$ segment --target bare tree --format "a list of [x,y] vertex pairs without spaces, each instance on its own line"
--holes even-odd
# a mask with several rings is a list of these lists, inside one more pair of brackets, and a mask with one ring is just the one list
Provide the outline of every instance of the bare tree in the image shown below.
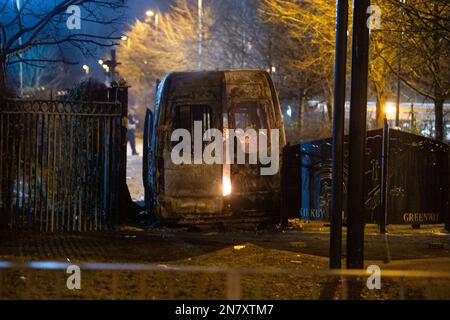
[[[331,123],[333,88],[333,69],[335,26],[335,2],[324,0],[292,0],[288,1],[280,0],[264,0],[261,11],[267,16],[270,23],[283,23],[288,27],[288,31],[292,38],[297,40],[295,44],[299,53],[294,58],[289,64],[292,68],[293,72],[300,72],[301,76],[310,78],[309,84],[314,83],[316,93],[316,97],[320,97],[328,104],[328,119]],[[301,88],[302,91],[308,88]]]
[[[403,83],[411,89],[424,97],[433,101],[435,106],[435,138],[442,141],[444,137],[444,128],[443,124],[444,112],[443,108],[445,100],[450,97],[450,40],[448,34],[448,26],[450,19],[450,2],[438,0],[425,0],[407,1],[403,3],[393,0],[384,0],[387,2],[398,7],[401,13],[401,27],[384,31],[396,34],[391,39],[391,47],[400,49],[401,68],[399,75]],[[391,70],[396,71],[398,66],[392,63],[388,57],[382,55]],[[399,16],[387,16],[399,22]]]
[[215,2],[216,4],[216,19],[211,29],[211,33],[214,40],[213,43],[214,48],[213,52],[214,56],[213,59],[220,62],[222,66],[228,68],[244,67],[263,68],[270,68],[272,64],[272,57],[271,50],[273,46],[271,34],[272,32],[271,27],[264,24],[259,11],[260,1],[254,0],[219,0]]
[[[142,105],[148,104],[153,94],[156,80],[162,78],[164,74],[173,71],[193,70],[198,68],[198,13],[195,1],[185,0],[176,0],[165,13],[157,12],[158,18],[157,25],[154,19],[141,20],[137,19],[126,34],[128,41],[122,41],[117,53],[118,60],[122,63],[116,68],[122,78],[131,84],[130,94],[133,100]],[[203,6],[203,26],[202,35],[203,41],[202,66],[206,69],[212,69],[218,67],[218,62],[212,58],[212,40],[210,32],[212,24],[214,20],[213,16],[214,12],[210,1]]]
[[396,32],[390,32],[390,30],[397,30],[400,26],[401,20],[399,20],[399,8],[391,3],[381,0],[370,3],[378,6],[381,11],[380,29],[372,29],[370,35],[369,62],[369,75],[370,83],[376,98],[376,106],[375,123],[378,128],[382,127],[384,118],[386,114],[385,109],[388,96],[392,94],[393,80],[392,76],[394,73],[388,65],[395,65],[400,53],[393,43],[398,35]]
[[[6,91],[6,66],[19,63],[39,66],[46,63],[76,63],[62,56],[54,58],[45,55],[46,49],[40,51],[44,54],[37,56],[28,56],[24,54],[33,48],[38,47],[42,48],[67,46],[78,49],[84,54],[91,54],[94,47],[114,45],[118,37],[116,28],[122,21],[122,14],[121,10],[125,7],[124,0],[113,0],[109,1],[97,0],[62,0],[51,2],[40,0],[31,0],[9,1],[3,0],[0,6],[0,91]],[[94,31],[100,26],[109,25],[111,31],[105,35],[101,30]],[[76,21],[70,26],[71,21]]]

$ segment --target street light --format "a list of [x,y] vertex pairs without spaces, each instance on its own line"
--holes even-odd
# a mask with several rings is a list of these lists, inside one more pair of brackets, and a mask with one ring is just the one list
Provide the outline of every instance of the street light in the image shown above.
[[98,62],[100,65],[103,65],[103,60],[99,59]]
[[396,109],[396,104],[395,104],[391,102],[387,102],[385,106],[385,114],[387,119],[390,120],[395,119],[396,117],[396,113],[397,107]]
[[[22,55],[23,54],[19,53],[20,60],[19,65],[19,70],[20,90],[20,95],[23,96],[24,92],[24,87],[23,70],[23,66]],[[22,23],[21,19],[22,11],[21,0],[16,0],[16,5],[18,16],[17,16],[20,26]],[[20,36],[18,40],[19,40],[19,46],[22,46],[22,36]]]
[[[395,125],[397,127],[401,126],[400,125],[400,101],[401,81],[400,77],[401,69],[401,53],[402,55],[401,45],[399,44],[397,48],[397,82],[396,103]],[[400,31],[400,39],[401,39],[400,43],[402,42],[403,34],[402,22],[400,24],[401,33]],[[400,8],[400,16],[401,22],[403,19],[403,11],[401,6]],[[405,4],[407,0],[400,0],[400,3]]]
[[288,117],[291,117],[292,115],[292,110],[290,105],[289,104],[286,112],[286,113]]
[[159,16],[158,14],[151,10],[147,10],[145,14],[146,14],[147,17],[145,21],[146,22],[150,24],[152,23],[152,19],[154,16],[154,25],[156,29],[158,28]]
[[86,74],[89,74],[90,70],[89,66],[85,65],[82,66],[82,67]]

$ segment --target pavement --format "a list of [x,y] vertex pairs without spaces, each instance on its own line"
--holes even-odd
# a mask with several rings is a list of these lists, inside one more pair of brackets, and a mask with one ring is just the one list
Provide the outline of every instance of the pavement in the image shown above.
[[136,137],[136,148],[139,155],[133,155],[129,143],[127,145],[127,175],[126,179],[127,183],[132,199],[136,202],[140,202],[144,201],[144,190],[142,176],[143,145],[142,138]]
[[[227,298],[227,274],[233,270],[247,269],[249,274],[239,276],[240,296],[245,299],[343,299],[343,282],[329,284],[334,278],[327,275],[328,265],[329,228],[322,223],[306,223],[291,221],[290,231],[275,231],[193,232],[183,229],[125,227],[115,231],[91,233],[0,233],[0,299],[59,299],[63,298],[86,299],[221,299]],[[365,266],[376,265],[384,272],[395,270],[404,273],[414,271],[424,277],[412,277],[382,278],[382,289],[374,292],[366,289],[358,293],[357,299],[424,299],[429,298],[450,299],[450,235],[443,231],[443,225],[430,226],[417,233],[415,229],[402,227],[397,234],[394,227],[386,237],[369,230],[376,228],[369,225],[365,240]],[[70,263],[76,265],[90,263],[100,267],[91,270],[83,270],[83,288],[80,292],[67,291],[64,280],[67,276],[65,270],[36,270],[30,268],[30,261],[44,261],[44,266],[49,266],[48,261]],[[22,263],[22,268],[1,268],[7,262]],[[424,275],[438,273],[448,275],[443,279],[429,279]],[[136,264],[159,269],[149,272],[136,269]],[[110,269],[110,264],[122,267],[119,271]],[[185,272],[186,266],[196,267],[195,271]],[[345,259],[345,236],[342,253]],[[359,284],[366,284],[364,277]],[[221,269],[211,272],[211,268]]]

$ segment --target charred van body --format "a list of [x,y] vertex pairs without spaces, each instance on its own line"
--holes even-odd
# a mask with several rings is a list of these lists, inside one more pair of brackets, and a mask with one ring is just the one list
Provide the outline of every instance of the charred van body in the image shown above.
[[284,129],[280,107],[274,86],[268,73],[260,70],[231,70],[229,71],[183,72],[169,74],[158,85],[156,94],[154,111],[147,110],[147,115],[144,136],[144,180],[146,195],[146,204],[150,215],[164,223],[193,224],[226,221],[263,222],[279,220],[280,194],[280,171],[272,175],[261,175],[261,162],[240,164],[223,164],[219,163],[209,164],[194,162],[190,163],[176,164],[172,161],[172,151],[176,144],[172,139],[172,133],[177,129],[185,129],[194,137],[196,124],[201,123],[202,135],[209,129],[216,129],[222,132],[232,129],[245,129],[249,127],[261,131],[273,129],[279,129],[279,151],[285,146]]

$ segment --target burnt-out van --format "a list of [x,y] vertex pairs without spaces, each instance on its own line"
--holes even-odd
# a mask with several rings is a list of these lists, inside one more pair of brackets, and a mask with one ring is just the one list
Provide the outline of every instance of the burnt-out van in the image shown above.
[[[144,133],[144,163],[143,168],[146,203],[150,215],[163,223],[194,224],[224,222],[234,222],[261,223],[279,220],[280,196],[280,153],[285,144],[284,128],[280,106],[271,77],[266,71],[256,70],[226,70],[222,71],[176,72],[167,75],[157,86],[153,113],[148,108]],[[216,142],[216,148],[211,151],[211,142]],[[244,152],[240,159],[239,150]],[[273,163],[276,156],[277,164]]]

